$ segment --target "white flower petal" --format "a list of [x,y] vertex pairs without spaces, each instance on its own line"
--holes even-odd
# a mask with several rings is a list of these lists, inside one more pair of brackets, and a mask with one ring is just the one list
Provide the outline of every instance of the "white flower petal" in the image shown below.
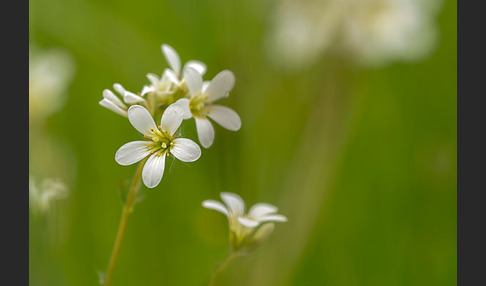
[[154,121],[149,112],[145,107],[138,105],[132,105],[128,110],[128,118],[130,122],[136,130],[145,135],[148,135],[152,133],[151,129],[156,131],[157,127]]
[[167,81],[175,84],[178,85],[180,84],[180,82],[177,75],[175,74],[173,70],[167,69],[165,69],[162,75],[161,81]]
[[169,65],[175,73],[177,77],[180,73],[181,65],[180,58],[177,52],[170,46],[164,43],[161,47],[163,53]]
[[155,153],[148,158],[143,168],[142,173],[142,179],[145,185],[149,188],[153,188],[159,184],[163,176],[165,165],[165,161],[166,155],[155,155],[158,153]]
[[156,86],[158,84],[159,80],[159,79],[156,75],[152,73],[148,73],[146,76],[149,81],[150,81],[153,86]]
[[128,91],[126,91],[124,95],[124,101],[129,104],[133,104],[143,102],[145,102],[145,99],[142,97],[138,95]]
[[181,161],[186,162],[193,162],[197,160],[201,155],[201,150],[198,144],[191,140],[186,138],[177,138],[173,140],[174,146],[170,149],[170,153],[174,156]]
[[183,116],[184,119],[190,119],[192,116],[192,114],[189,106],[190,102],[190,100],[186,98],[182,98],[178,100],[173,104],[176,104],[180,106],[183,110],[184,115]]
[[266,239],[272,232],[274,230],[275,224],[273,223],[267,223],[258,228],[258,229],[253,236],[253,240],[256,242],[262,241]]
[[205,92],[209,97],[209,102],[215,101],[221,98],[228,96],[230,91],[233,89],[235,82],[235,78],[232,72],[228,70],[223,70],[214,77]]
[[117,83],[116,82],[113,86],[113,87],[115,90],[116,91],[121,95],[123,96],[126,90],[125,89],[121,84]]
[[245,208],[245,204],[242,198],[238,195],[234,193],[224,192],[223,191],[220,195],[225,204],[227,205],[230,213],[239,216],[243,216]]
[[277,207],[270,204],[264,203],[257,203],[251,207],[248,213],[248,216],[253,219],[258,220],[262,216],[274,213],[278,211]]
[[202,206],[206,208],[215,210],[224,214],[228,217],[229,217],[229,213],[225,206],[220,202],[212,200],[206,200],[202,202]]
[[265,215],[260,217],[258,220],[260,223],[265,222],[271,221],[282,222],[286,222],[287,220],[287,218],[285,216],[277,214],[268,214],[270,215]]
[[228,107],[220,105],[211,105],[209,111],[210,112],[206,115],[223,127],[227,129],[232,131],[236,131],[240,129],[241,125],[241,120],[238,114],[232,109]]
[[103,97],[108,100],[112,102],[116,105],[122,109],[126,109],[126,105],[121,101],[121,99],[116,96],[111,90],[107,89],[103,90]]
[[198,71],[201,75],[201,76],[205,74],[207,68],[205,64],[202,62],[195,60],[191,60],[187,62],[186,62],[185,66],[184,64],[183,73],[188,68],[193,68]]
[[152,87],[144,85],[143,90],[142,88],[141,95],[143,96],[148,93],[151,92],[155,91],[154,90]]
[[121,108],[111,101],[105,98],[98,103],[102,106],[116,113],[125,117],[127,117],[127,112],[126,110]]
[[125,166],[133,164],[141,160],[150,154],[149,149],[147,146],[147,141],[134,141],[127,143],[120,147],[117,151],[115,155],[115,161],[119,164]]
[[190,93],[191,97],[201,92],[203,82],[201,74],[196,70],[192,68],[187,68],[184,73],[184,75],[183,75]]
[[255,227],[259,225],[259,223],[260,222],[256,221],[243,217],[238,217],[238,222],[244,226],[250,228],[251,228]]
[[202,93],[206,93],[205,92],[211,81],[203,81],[202,88]]
[[198,137],[199,141],[204,148],[209,148],[212,144],[214,140],[214,129],[210,121],[206,118],[201,118],[195,117],[197,133],[198,133]]
[[162,116],[161,121],[161,126],[162,130],[166,131],[171,135],[175,133],[179,127],[182,122],[184,114],[184,111],[182,107],[178,104],[172,104],[167,107]]

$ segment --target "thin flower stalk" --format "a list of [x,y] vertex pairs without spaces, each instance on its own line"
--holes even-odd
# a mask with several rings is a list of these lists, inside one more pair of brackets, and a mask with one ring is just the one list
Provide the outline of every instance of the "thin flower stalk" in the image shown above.
[[103,286],[109,286],[111,283],[116,262],[118,257],[121,244],[125,231],[128,218],[132,212],[136,196],[141,184],[142,172],[144,164],[147,159],[143,159],[140,163],[135,173],[130,186],[128,196],[125,204],[123,210],[121,219],[119,225],[115,242],[109,263],[104,282]]

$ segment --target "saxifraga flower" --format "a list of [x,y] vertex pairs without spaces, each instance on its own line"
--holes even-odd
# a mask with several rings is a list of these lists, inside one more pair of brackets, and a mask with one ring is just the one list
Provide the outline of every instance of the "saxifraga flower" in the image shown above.
[[143,141],[135,141],[127,143],[118,149],[115,155],[116,162],[124,166],[133,164],[140,161],[148,156],[142,171],[142,179],[145,185],[149,188],[153,188],[159,184],[162,178],[164,172],[166,157],[171,155],[183,162],[192,162],[197,160],[201,154],[201,148],[193,141],[186,138],[178,138],[176,132],[180,125],[183,119],[183,111],[181,107],[177,105],[172,105],[167,108],[162,116],[160,126],[157,126],[147,109],[139,105],[133,105],[127,110],[128,119],[135,129],[144,135],[147,140]]

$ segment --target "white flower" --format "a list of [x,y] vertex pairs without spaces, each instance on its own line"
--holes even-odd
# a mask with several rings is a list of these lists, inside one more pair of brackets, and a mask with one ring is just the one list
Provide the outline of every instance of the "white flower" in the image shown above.
[[68,87],[74,77],[75,71],[75,61],[69,52],[61,48],[51,48],[44,50],[38,49],[33,43],[29,43],[29,115],[33,117],[43,117],[48,116],[62,108],[66,100]]
[[29,176],[29,204],[30,206],[36,214],[38,213],[42,215],[46,213],[54,202],[55,201],[64,199],[68,197],[69,191],[67,186],[61,179],[55,178],[45,178],[41,180],[40,184],[36,184],[35,180],[33,176]]
[[186,69],[190,67],[194,69],[202,76],[206,73],[206,65],[199,61],[195,60],[191,60],[186,62],[181,73],[181,63],[180,58],[178,54],[171,46],[167,44],[163,44],[161,47],[163,54],[169,65],[171,69],[166,70],[164,73],[167,73],[168,79],[176,81],[179,85],[182,80],[181,76],[183,75]]
[[438,41],[437,26],[435,22],[435,17],[442,0],[431,0],[427,1],[415,0],[319,0],[307,1],[277,0],[274,16],[270,19],[272,23],[266,40],[268,55],[275,65],[285,68],[289,71],[297,71],[309,67],[319,61],[324,54],[337,54],[351,59],[360,65],[368,67],[380,67],[394,61],[415,61],[420,60],[429,55],[434,49]]
[[273,224],[270,222],[286,222],[287,218],[284,216],[276,213],[278,209],[277,207],[266,203],[258,203],[252,206],[246,214],[245,211],[245,203],[239,195],[227,192],[220,193],[221,198],[225,204],[218,201],[210,200],[206,200],[202,202],[202,206],[206,208],[215,210],[222,213],[227,216],[230,229],[230,243],[234,251],[243,247],[252,245],[257,243],[269,234],[273,229]]
[[183,93],[188,92],[184,85],[185,82],[182,76],[187,68],[191,67],[198,71],[203,76],[206,71],[206,65],[200,61],[194,60],[187,61],[181,72],[181,61],[177,52],[170,46],[164,43],[161,48],[163,54],[170,67],[165,69],[160,77],[152,73],[146,75],[151,84],[152,85],[144,87],[144,92],[152,92],[159,96],[159,100],[167,100],[167,97],[177,92],[179,89],[183,89]]
[[147,109],[139,105],[133,105],[128,110],[127,115],[130,122],[136,130],[143,134],[149,141],[134,141],[126,144],[119,148],[115,155],[116,162],[124,166],[133,164],[140,161],[148,156],[142,171],[142,179],[144,183],[148,188],[152,188],[158,185],[162,178],[165,166],[166,157],[170,154],[176,158],[184,162],[192,162],[197,160],[201,154],[201,149],[196,143],[189,139],[183,138],[176,138],[176,132],[180,125],[183,119],[183,112],[180,106],[176,105],[170,105],[163,114],[161,120],[161,125],[157,127],[155,122]]
[[[122,102],[111,90],[107,89],[103,90],[103,99],[98,103],[102,106],[122,116],[127,117],[127,105],[124,103],[130,104],[134,104],[141,103],[146,104],[146,100],[141,96],[126,90],[121,84],[115,83],[113,87],[121,96],[125,102]],[[142,90],[142,94],[146,93],[146,90]]]
[[375,67],[381,66],[392,60],[416,61],[430,54],[433,49],[437,40],[437,33],[431,11],[426,6],[428,1],[406,0],[369,0],[351,1],[350,6],[345,16],[343,26],[343,51],[351,53],[360,64]]
[[184,118],[188,119],[192,117],[195,119],[198,136],[200,142],[203,147],[208,148],[212,145],[214,138],[214,129],[207,116],[226,129],[233,131],[239,130],[241,126],[241,120],[238,114],[233,110],[225,106],[213,104],[213,102],[225,97],[229,96],[229,92],[234,88],[235,78],[231,71],[225,70],[216,75],[209,83],[203,82],[201,74],[196,70],[192,68],[187,68],[184,73],[184,77],[189,90],[190,98],[184,98],[180,99],[175,103],[184,108]]

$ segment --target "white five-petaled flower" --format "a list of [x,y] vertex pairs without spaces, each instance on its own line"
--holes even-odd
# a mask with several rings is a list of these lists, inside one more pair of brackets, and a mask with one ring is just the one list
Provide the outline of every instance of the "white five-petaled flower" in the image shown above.
[[245,211],[245,203],[239,195],[227,192],[220,193],[221,198],[225,204],[214,200],[206,200],[202,202],[202,206],[206,208],[215,210],[226,215],[228,219],[230,230],[230,243],[234,251],[246,246],[248,246],[260,240],[270,232],[273,230],[273,222],[283,222],[288,221],[286,217],[276,213],[278,209],[277,207],[266,203],[258,203],[252,206],[246,214]]
[[135,141],[127,143],[118,149],[115,155],[116,162],[124,166],[133,164],[140,161],[148,156],[142,171],[142,179],[144,183],[148,188],[152,188],[158,185],[162,178],[164,171],[166,157],[170,154],[176,158],[184,162],[192,162],[197,160],[201,154],[201,148],[193,141],[186,138],[176,138],[176,132],[180,125],[183,119],[183,111],[179,105],[170,105],[164,112],[161,119],[161,125],[157,127],[155,122],[147,109],[139,105],[133,105],[128,109],[127,114],[129,120],[136,130],[143,134],[149,141]]
[[233,131],[239,130],[241,126],[241,120],[238,114],[232,109],[225,106],[213,104],[213,102],[222,98],[229,96],[229,92],[233,89],[235,82],[235,78],[232,72],[228,70],[224,70],[217,74],[209,83],[203,82],[201,74],[193,68],[189,67],[184,71],[184,78],[188,87],[190,98],[185,98],[179,99],[176,103],[184,108],[184,119],[188,119],[192,117],[195,119],[198,136],[200,142],[203,147],[208,148],[212,145],[214,138],[214,129],[211,123],[207,117],[209,117],[220,125],[226,129]]

